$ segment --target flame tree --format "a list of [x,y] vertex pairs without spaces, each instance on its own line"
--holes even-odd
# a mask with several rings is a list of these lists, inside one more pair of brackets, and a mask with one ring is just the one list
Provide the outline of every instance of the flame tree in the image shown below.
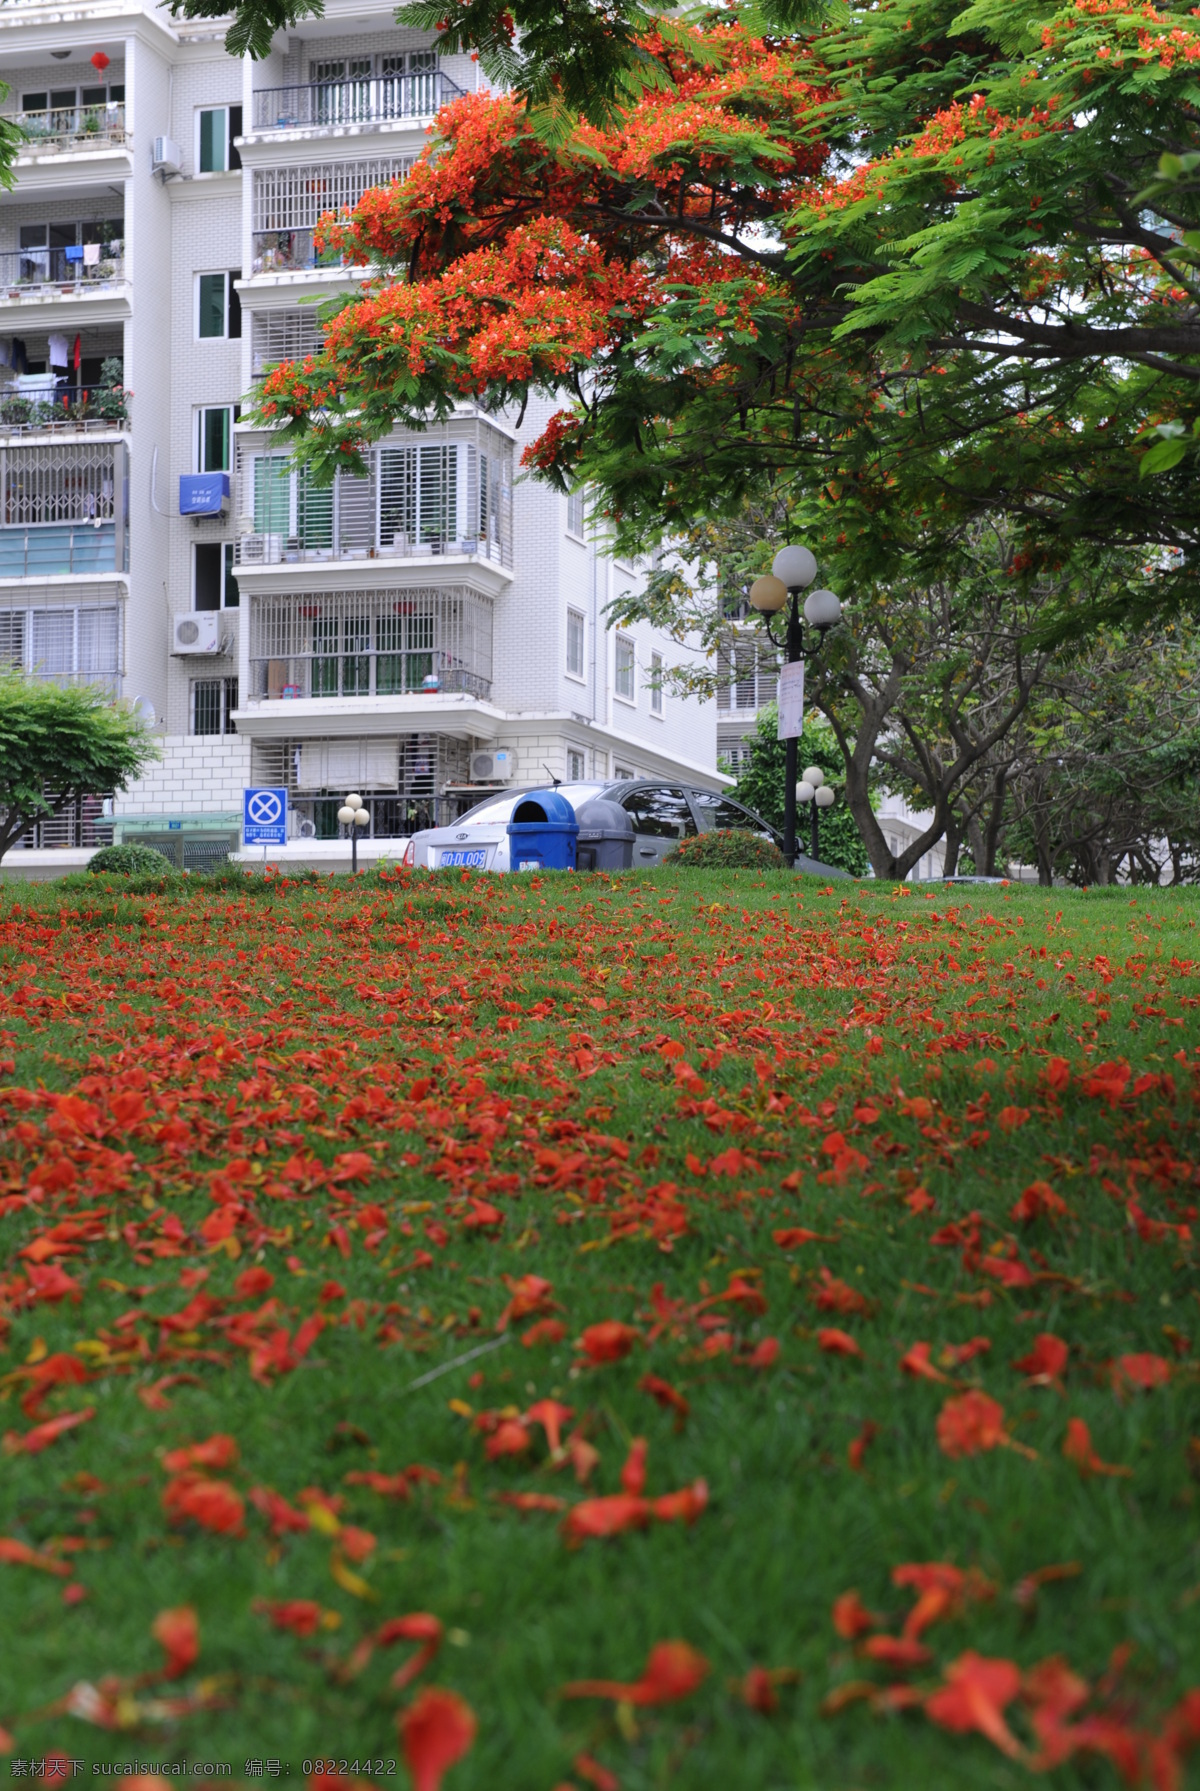
[[[766,480],[801,489],[845,518],[840,543],[858,576],[912,575],[916,537],[936,556],[939,532],[985,512],[1004,515],[1030,555],[1052,559],[1080,540],[1152,549],[1154,576],[1111,597],[1113,614],[1160,608],[1193,595],[1197,500],[1187,465],[1145,481],[1138,467],[1159,426],[1188,428],[1200,410],[1199,238],[1190,158],[1200,147],[1193,62],[1200,60],[1200,31],[1189,11],[1122,0],[1079,0],[1054,8],[1024,0],[894,0],[828,24],[764,38],[724,13],[695,26],[643,31],[636,48],[654,77],[624,84],[595,116],[512,96],[470,95],[447,109],[410,178],[325,224],[325,240],[374,276],[335,308],[322,356],[275,370],[263,387],[260,406],[321,478],[350,465],[397,420],[420,425],[466,395],[495,407],[546,394],[558,405],[525,461],[564,489],[582,479],[597,487],[627,544],[660,537],[706,514],[732,511]],[[484,41],[488,6],[476,2],[446,23],[448,42]]]

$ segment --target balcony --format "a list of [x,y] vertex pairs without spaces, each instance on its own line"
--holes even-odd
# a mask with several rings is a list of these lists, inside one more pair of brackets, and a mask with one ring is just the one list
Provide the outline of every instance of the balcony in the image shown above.
[[253,131],[302,129],[333,134],[339,130],[429,117],[452,100],[462,96],[463,90],[439,69],[406,74],[392,74],[259,90],[253,95]]
[[313,228],[256,232],[252,236],[252,277],[267,273],[309,271],[317,268],[336,269],[342,266],[340,256],[326,251],[318,252],[315,245]]
[[[130,423],[130,397],[120,385],[70,386],[61,399],[55,392],[56,381],[53,375],[27,376],[25,389],[0,389],[0,441],[46,435],[59,438],[98,435],[127,431]],[[44,389],[40,391],[34,381],[44,381]]]
[[100,291],[124,283],[123,243],[96,244],[73,245],[63,248],[34,248],[0,253],[0,301],[39,296],[45,297],[72,296]]
[[22,159],[116,149],[132,150],[132,137],[125,127],[125,102],[116,101],[103,104],[20,112],[14,120],[28,141],[20,149],[18,159]]
[[112,573],[126,570],[126,444],[120,438],[91,442],[54,442],[0,447],[0,578],[7,579]]
[[237,562],[242,568],[286,566],[312,562],[398,559],[482,561],[506,569],[512,564],[512,443],[502,432],[480,419],[466,417],[443,426],[439,439],[395,437],[369,453],[367,478],[339,473],[331,487],[318,488],[278,450],[240,446],[237,471],[238,513],[250,526],[237,543]]
[[323,215],[353,208],[367,191],[406,177],[414,159],[412,152],[390,151],[332,162],[280,162],[253,170],[251,220],[253,247],[251,277],[280,272],[308,271],[321,266],[336,272],[341,263],[337,255],[317,257],[313,231]]
[[397,699],[397,707],[433,709],[437,696],[465,696],[487,702],[491,692],[493,623],[491,601],[464,587],[323,592],[310,598],[255,596],[250,603],[250,699],[252,703],[317,699]]

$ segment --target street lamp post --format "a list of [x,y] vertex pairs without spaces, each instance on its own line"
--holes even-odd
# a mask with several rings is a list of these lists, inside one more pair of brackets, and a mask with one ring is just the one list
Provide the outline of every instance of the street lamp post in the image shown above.
[[350,834],[352,853],[352,875],[357,875],[357,846],[358,830],[369,825],[370,815],[364,804],[360,795],[353,793],[347,795],[344,806],[339,809],[337,817],[339,823],[350,828]]
[[[827,631],[841,620],[842,604],[832,591],[821,589],[811,591],[801,606],[801,594],[814,582],[818,564],[809,549],[792,544],[776,553],[771,573],[752,582],[748,594],[750,604],[762,614],[769,638],[783,652],[785,665],[801,662],[819,652]],[[790,865],[797,855],[797,738],[789,737],[785,740],[784,855]],[[771,628],[771,617],[786,609],[784,640],[780,640]],[[815,631],[816,644],[809,644]],[[805,627],[810,635],[806,642]]]
[[831,807],[836,799],[836,792],[819,767],[811,766],[804,770],[801,781],[796,785],[795,794],[798,801],[806,806],[811,804],[811,858],[819,860],[819,841],[818,818],[820,809]]

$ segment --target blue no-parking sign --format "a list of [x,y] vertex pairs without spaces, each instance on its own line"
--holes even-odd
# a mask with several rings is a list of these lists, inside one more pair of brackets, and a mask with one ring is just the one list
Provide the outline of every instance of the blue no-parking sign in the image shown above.
[[287,788],[260,787],[244,789],[243,837],[245,846],[260,845],[284,845],[287,837]]

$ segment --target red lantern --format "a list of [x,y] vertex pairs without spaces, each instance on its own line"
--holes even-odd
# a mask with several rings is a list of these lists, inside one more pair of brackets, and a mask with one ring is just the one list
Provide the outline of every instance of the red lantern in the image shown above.
[[101,76],[110,65],[110,59],[104,51],[98,50],[90,57],[91,64]]

